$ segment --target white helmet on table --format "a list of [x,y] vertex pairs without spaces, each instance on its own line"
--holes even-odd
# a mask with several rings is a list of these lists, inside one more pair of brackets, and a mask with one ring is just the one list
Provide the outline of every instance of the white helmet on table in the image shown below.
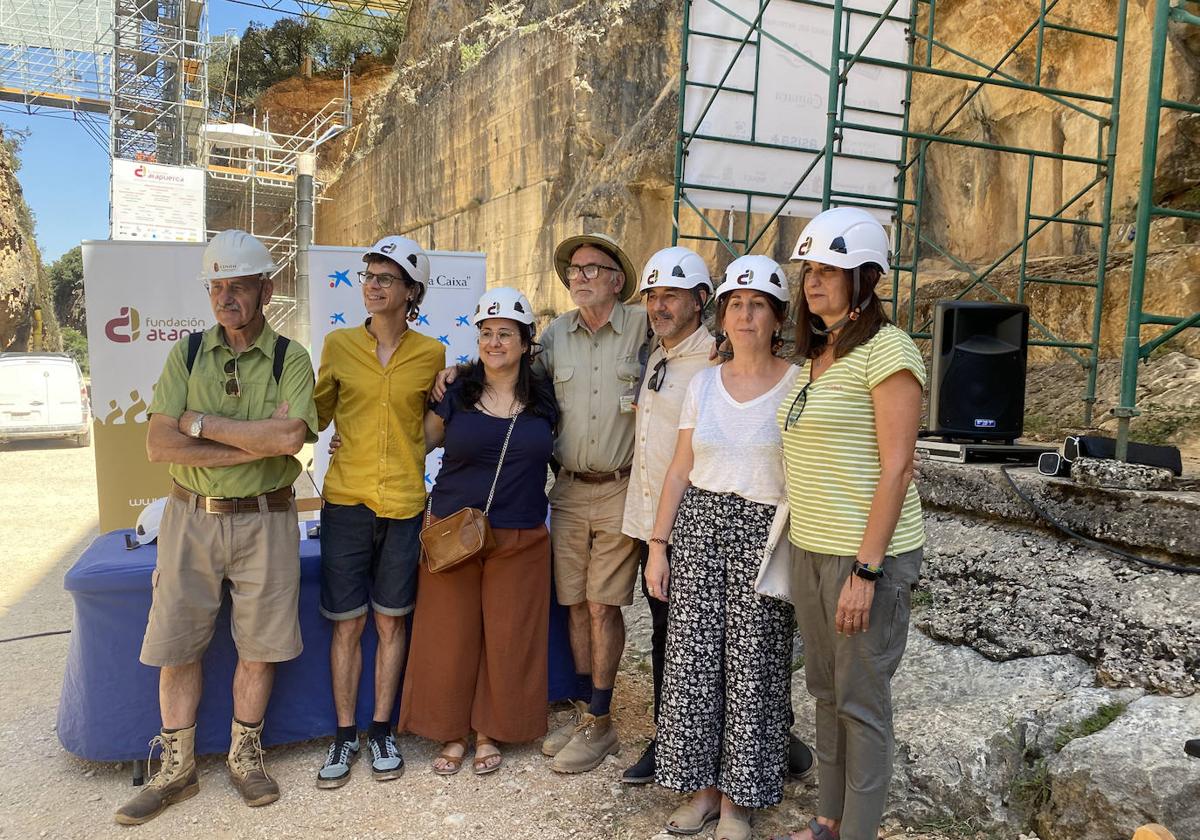
[[478,325],[488,318],[503,318],[516,321],[532,328],[535,321],[532,306],[524,294],[516,289],[505,287],[496,287],[485,292],[480,298],[472,318],[472,325]]
[[757,291],[771,296],[785,304],[790,302],[790,291],[787,279],[779,264],[765,255],[746,255],[733,260],[726,269],[723,281],[716,291],[717,300],[731,292],[741,289]]
[[203,254],[200,278],[204,282],[221,279],[268,274],[275,271],[277,266],[266,247],[254,236],[242,230],[230,229],[216,234],[208,243]]
[[702,286],[711,297],[713,289],[710,273],[703,259],[691,249],[681,246],[673,246],[659,251],[651,256],[642,270],[638,292],[645,293],[655,288],[673,288],[691,290]]
[[161,522],[167,501],[166,496],[154,500],[143,508],[138,517],[135,529],[135,540],[140,545],[148,545],[157,539]]

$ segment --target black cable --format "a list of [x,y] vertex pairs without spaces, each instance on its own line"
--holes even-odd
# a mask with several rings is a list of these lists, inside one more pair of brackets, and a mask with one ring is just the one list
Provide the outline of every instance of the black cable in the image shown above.
[[1200,566],[1184,566],[1152,560],[1081,535],[1058,520],[1041,507],[1018,487],[1009,472],[1013,465],[1002,465],[1001,470],[1014,492],[1042,518],[1059,530],[1071,537],[1091,547],[1114,554],[1122,558],[1155,568],[1180,574],[1200,574]]
[[70,629],[62,630],[50,631],[13,637],[0,639],[0,643],[4,643],[37,638],[60,635],[68,634],[72,632]]

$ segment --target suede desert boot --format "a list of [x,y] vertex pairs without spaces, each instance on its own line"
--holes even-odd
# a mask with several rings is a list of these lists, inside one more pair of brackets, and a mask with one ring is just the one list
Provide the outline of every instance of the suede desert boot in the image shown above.
[[574,774],[588,772],[600,765],[608,755],[618,753],[620,747],[618,735],[609,714],[597,716],[584,712],[572,739],[555,755],[550,767],[554,772]]
[[264,754],[261,742],[262,722],[252,727],[244,725],[235,719],[232,723],[230,752],[227,761],[231,779],[248,806],[257,807],[275,802],[279,797],[279,786],[265,771]]
[[150,742],[151,754],[155,746],[161,747],[160,764],[159,770],[139,792],[115,812],[115,822],[124,825],[136,825],[144,823],[154,818],[169,806],[195,796],[200,791],[194,753],[195,725],[187,728],[169,732],[164,730]]
[[574,700],[571,716],[567,722],[547,735],[542,744],[541,750],[544,755],[554,757],[573,737],[582,717],[588,710],[588,704],[580,700]]

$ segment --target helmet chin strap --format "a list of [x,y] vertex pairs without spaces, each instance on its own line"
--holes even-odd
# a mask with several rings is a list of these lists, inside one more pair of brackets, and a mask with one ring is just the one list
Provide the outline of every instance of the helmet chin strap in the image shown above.
[[848,313],[839,320],[831,327],[826,328],[817,325],[824,322],[819,317],[810,315],[809,322],[810,331],[814,334],[827,337],[842,328],[848,323],[855,320],[861,315],[862,305],[859,300],[861,290],[860,267],[852,268],[853,288],[851,299],[852,305]]

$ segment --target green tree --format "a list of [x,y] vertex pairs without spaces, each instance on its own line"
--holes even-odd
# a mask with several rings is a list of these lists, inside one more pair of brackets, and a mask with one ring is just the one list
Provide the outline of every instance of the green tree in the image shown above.
[[70,327],[86,336],[86,323],[84,303],[83,266],[80,246],[75,246],[50,265],[47,273],[49,282],[54,312],[59,323],[65,327]]
[[87,338],[79,331],[69,326],[62,326],[61,330],[63,350],[76,360],[85,376],[90,374]]
[[318,22],[311,18],[298,19],[287,17],[279,20],[269,27],[253,21],[247,28],[238,45],[238,88],[235,103],[240,111],[270,86],[300,73],[305,57],[319,55],[323,44],[323,36]]
[[323,39],[320,63],[325,69],[335,70],[349,68],[360,56],[373,55],[388,61],[394,60],[406,31],[407,15],[406,10],[399,10],[390,15],[367,14],[369,3],[364,0],[333,9],[329,16],[320,20],[319,24]]

